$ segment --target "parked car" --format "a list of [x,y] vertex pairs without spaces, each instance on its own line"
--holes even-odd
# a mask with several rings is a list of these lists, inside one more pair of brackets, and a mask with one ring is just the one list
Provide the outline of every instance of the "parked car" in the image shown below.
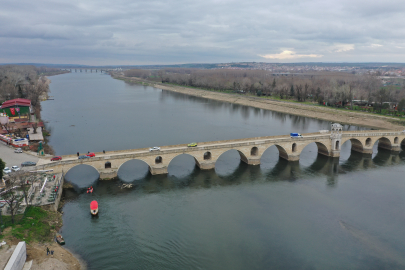
[[189,144],[188,143],[188,147],[196,147],[197,145],[198,144],[194,142]]
[[86,159],[91,157],[86,155],[82,155],[77,158],[79,159]]
[[16,166],[13,166],[12,165],[11,170],[15,172],[20,170],[20,168],[19,167],[15,165]]
[[10,168],[8,167],[6,167],[3,169],[3,173],[8,174],[12,172]]
[[26,161],[22,163],[21,164],[22,167],[27,166],[35,166],[36,164],[36,162],[28,161]]
[[51,161],[63,160],[62,159],[62,157],[60,156],[56,156],[52,158],[51,157]]
[[86,154],[86,156],[91,157],[95,157],[95,153],[91,153],[93,152]]
[[159,151],[160,149],[160,147],[153,147],[148,150],[150,151]]
[[14,152],[17,153],[22,153],[23,152],[21,148],[17,148],[17,150],[16,148]]
[[303,136],[299,133],[290,133],[291,138],[303,138]]

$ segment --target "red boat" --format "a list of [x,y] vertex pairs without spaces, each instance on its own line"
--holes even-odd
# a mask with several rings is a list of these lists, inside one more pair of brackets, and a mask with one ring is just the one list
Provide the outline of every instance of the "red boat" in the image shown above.
[[90,204],[90,211],[92,215],[97,215],[98,213],[98,202],[94,200],[94,202],[93,200]]

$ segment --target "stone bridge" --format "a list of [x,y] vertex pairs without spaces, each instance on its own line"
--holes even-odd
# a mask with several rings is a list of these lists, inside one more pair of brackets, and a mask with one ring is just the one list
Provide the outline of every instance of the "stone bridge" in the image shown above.
[[318,153],[329,157],[338,158],[340,154],[341,145],[350,139],[353,151],[365,154],[372,154],[374,144],[378,141],[378,147],[396,152],[401,151],[401,144],[405,144],[405,131],[372,130],[356,131],[342,131],[342,126],[338,124],[332,124],[331,132],[327,130],[314,133],[302,134],[302,137],[291,137],[287,135],[279,136],[258,137],[252,138],[209,142],[199,143],[197,147],[189,147],[185,144],[179,145],[165,146],[161,147],[160,151],[154,151],[150,152],[148,148],[129,150],[101,152],[94,157],[86,159],[78,159],[76,155],[70,155],[62,156],[62,160],[53,162],[42,159],[35,168],[39,170],[45,170],[52,169],[56,173],[62,172],[67,173],[71,168],[81,164],[89,165],[95,168],[100,174],[100,178],[111,178],[116,177],[120,166],[126,162],[135,159],[144,161],[147,164],[152,175],[168,173],[168,167],[171,161],[177,156],[184,154],[191,155],[195,160],[197,166],[202,170],[213,169],[218,158],[227,151],[233,149],[237,150],[242,161],[251,165],[259,165],[261,157],[265,150],[272,146],[277,147],[280,157],[289,161],[298,161],[301,153],[304,148],[311,143],[315,143],[318,148]]

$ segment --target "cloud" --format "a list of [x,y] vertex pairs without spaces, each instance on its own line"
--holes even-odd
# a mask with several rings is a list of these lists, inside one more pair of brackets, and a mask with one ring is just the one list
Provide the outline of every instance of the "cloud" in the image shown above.
[[353,44],[337,44],[332,46],[331,45],[330,50],[333,52],[337,52],[337,53],[350,51],[353,50],[354,50],[355,45]]
[[278,59],[282,60],[289,59],[310,58],[318,58],[323,56],[324,55],[310,54],[297,54],[293,51],[285,50],[284,51],[278,54],[274,54],[260,55],[258,56],[268,59]]
[[[240,0],[211,0],[201,1],[179,0],[116,0],[112,2],[107,0],[73,0],[69,1],[39,0],[4,0],[0,12],[0,53],[2,57],[0,63],[11,62],[32,62],[94,64],[162,64],[200,62],[224,62],[276,60],[282,62],[300,61],[322,58],[322,61],[386,61],[405,62],[405,54],[401,49],[405,43],[405,0],[389,0],[382,2],[363,0],[342,0],[330,1],[308,0],[295,1],[257,0],[246,1]],[[268,54],[269,49],[291,48],[275,54]]]

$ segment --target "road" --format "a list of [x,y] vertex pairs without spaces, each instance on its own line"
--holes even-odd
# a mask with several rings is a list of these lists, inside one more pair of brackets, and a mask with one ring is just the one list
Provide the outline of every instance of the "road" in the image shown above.
[[[21,167],[21,163],[25,161],[29,161],[38,162],[39,158],[25,153],[14,153],[15,148],[11,146],[7,146],[4,142],[0,141],[0,158],[6,163],[6,167],[10,168],[15,165]],[[28,169],[31,167],[24,167],[24,169]]]

